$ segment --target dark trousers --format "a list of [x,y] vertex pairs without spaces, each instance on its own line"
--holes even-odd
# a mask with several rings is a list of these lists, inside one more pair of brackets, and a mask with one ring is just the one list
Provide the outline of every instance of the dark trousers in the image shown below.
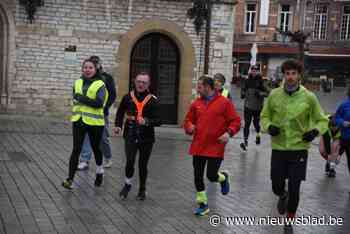
[[138,160],[140,184],[139,190],[145,190],[146,188],[146,183],[148,171],[148,162],[152,151],[153,143],[154,142],[148,143],[134,143],[126,141],[125,143],[126,165],[125,170],[125,174],[127,178],[132,178],[134,174],[134,168],[136,157],[137,152],[139,151],[139,162]]
[[94,153],[96,163],[97,167],[102,165],[103,161],[102,153],[100,149],[100,142],[103,134],[104,126],[91,126],[86,124],[80,119],[79,121],[73,122],[73,149],[70,157],[69,168],[69,175],[68,179],[73,180],[74,176],[76,172],[79,161],[79,157],[81,152],[83,143],[86,133],[88,134],[91,144],[92,149]]
[[341,147],[343,151],[344,149],[347,158],[348,168],[350,174],[350,140],[341,139]]
[[244,139],[247,140],[249,136],[249,131],[252,120],[253,120],[253,124],[255,128],[256,132],[260,132],[260,110],[252,110],[248,108],[244,108]]
[[299,203],[300,195],[300,186],[302,181],[306,179],[307,157],[308,154],[306,150],[290,151],[281,151],[273,150],[271,160],[271,173],[272,189],[274,193],[278,196],[282,196],[286,193],[285,189],[286,179],[288,179],[288,192],[289,196],[288,200],[287,211],[291,213],[295,213],[297,209]]
[[193,156],[194,179],[194,181],[197,192],[203,191],[205,190],[204,177],[205,166],[207,165],[207,178],[208,178],[210,182],[218,182],[218,173],[222,160],[221,158],[215,158],[200,156]]

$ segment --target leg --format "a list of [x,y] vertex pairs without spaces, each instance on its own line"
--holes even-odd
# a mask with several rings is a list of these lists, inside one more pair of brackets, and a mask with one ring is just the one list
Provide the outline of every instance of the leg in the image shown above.
[[122,189],[119,194],[122,199],[126,199],[130,190],[131,190],[131,178],[133,177],[134,171],[135,158],[136,158],[138,144],[132,143],[125,141],[125,153],[126,157],[125,176],[125,183]]
[[110,143],[109,139],[109,135],[108,131],[109,127],[109,121],[108,116],[105,116],[105,126],[103,131],[101,143],[100,147],[105,159],[108,161],[111,159],[112,155]]
[[198,156],[193,156],[193,161],[194,175],[194,179],[195,185],[197,192],[205,191],[204,178],[203,180],[205,167],[207,160],[207,158],[206,157]]
[[198,156],[194,155],[193,158],[194,178],[195,186],[197,191],[196,196],[196,201],[199,206],[195,211],[195,215],[197,215],[201,216],[206,215],[209,211],[207,197],[206,190],[205,192],[204,178],[203,180],[205,167],[207,161],[207,157]]
[[126,142],[125,141],[125,145],[126,163],[125,172],[126,180],[130,179],[129,180],[129,181],[126,181],[126,183],[130,184],[130,181],[130,180],[133,176],[134,172],[134,168],[135,160],[137,152],[137,144]]
[[285,189],[286,169],[286,162],[285,157],[287,156],[284,151],[280,151],[272,150],[271,163],[271,175],[272,187],[273,193],[279,197],[278,203],[277,206],[278,212],[283,215],[286,211],[287,201],[287,193]]
[[102,165],[103,161],[103,157],[102,153],[100,149],[100,144],[103,132],[103,126],[88,126],[88,133],[93,151],[94,153],[96,164],[96,173],[95,186],[99,186],[102,184],[104,171]]
[[347,142],[342,143],[343,148],[344,146],[346,157],[347,157],[348,169],[350,174],[350,141],[345,141]]
[[294,218],[298,207],[300,194],[300,186],[302,181],[306,179],[306,173],[307,165],[308,153],[305,149],[301,151],[296,151],[292,152],[292,157],[289,157],[288,166],[288,194],[289,200],[288,198],[287,212],[288,212],[287,216],[291,218]]
[[289,215],[290,216],[294,217],[295,213],[296,213],[299,202],[300,194],[300,190],[301,180],[290,178],[288,182],[288,193],[289,195],[287,208],[287,212]]
[[249,109],[248,108],[244,108],[244,140],[247,141],[249,136],[249,132],[252,119],[252,111]]
[[257,133],[260,133],[260,112],[262,111],[257,110],[259,111],[254,111],[253,116],[253,124],[255,129]]
[[139,168],[140,186],[139,191],[145,191],[146,189],[146,183],[148,171],[148,164],[150,156],[152,151],[153,145],[153,143],[146,143],[139,146],[140,155],[139,156]]
[[[222,182],[222,177],[220,172],[219,174],[219,170],[222,160],[221,158],[208,158],[207,161],[208,161],[207,168],[207,177],[210,182],[217,182]],[[220,175],[221,177],[221,181],[220,180]]]
[[70,159],[69,166],[69,173],[68,180],[73,180],[76,172],[79,161],[79,157],[86,132],[86,125],[80,120],[78,121],[73,123],[73,148]]

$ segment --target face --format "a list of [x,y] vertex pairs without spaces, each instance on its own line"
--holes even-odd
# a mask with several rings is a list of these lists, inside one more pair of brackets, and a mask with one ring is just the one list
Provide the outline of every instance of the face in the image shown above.
[[93,63],[91,62],[85,62],[83,65],[83,75],[87,78],[92,78],[96,73],[96,69]]
[[150,83],[150,77],[147,75],[138,75],[135,80],[135,88],[138,93],[142,93],[149,89]]
[[293,69],[289,70],[285,70],[284,75],[285,83],[289,86],[294,86],[298,84],[299,80],[299,74],[297,70]]
[[210,89],[208,86],[204,85],[202,81],[198,81],[197,86],[197,91],[199,95],[200,93],[200,96],[204,97],[208,96]]
[[257,72],[257,69],[256,68],[252,68],[251,70],[251,74],[254,76],[256,76]]
[[222,89],[224,84],[222,83],[217,79],[215,81],[215,89],[216,91],[220,91]]

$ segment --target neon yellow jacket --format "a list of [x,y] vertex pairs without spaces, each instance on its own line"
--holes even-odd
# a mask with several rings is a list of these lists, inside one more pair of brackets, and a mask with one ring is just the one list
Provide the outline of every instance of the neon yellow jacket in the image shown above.
[[285,92],[283,87],[280,87],[273,90],[265,101],[261,114],[262,131],[267,132],[270,125],[273,125],[280,128],[280,134],[271,138],[272,149],[279,150],[301,150],[308,149],[311,144],[302,140],[302,135],[308,131],[315,129],[319,130],[319,135],[324,134],[328,128],[328,118],[324,113],[315,95],[302,86],[300,86],[299,90],[290,95]]

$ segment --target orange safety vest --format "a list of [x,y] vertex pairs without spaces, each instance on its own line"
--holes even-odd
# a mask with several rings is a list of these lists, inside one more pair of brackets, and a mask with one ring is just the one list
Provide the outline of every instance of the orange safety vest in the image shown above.
[[138,123],[139,121],[139,120],[143,118],[143,109],[144,107],[149,101],[152,97],[152,95],[150,94],[147,95],[142,102],[139,102],[136,97],[133,90],[132,92],[131,90],[130,95],[133,101],[136,106],[137,110],[137,118],[136,116]]

